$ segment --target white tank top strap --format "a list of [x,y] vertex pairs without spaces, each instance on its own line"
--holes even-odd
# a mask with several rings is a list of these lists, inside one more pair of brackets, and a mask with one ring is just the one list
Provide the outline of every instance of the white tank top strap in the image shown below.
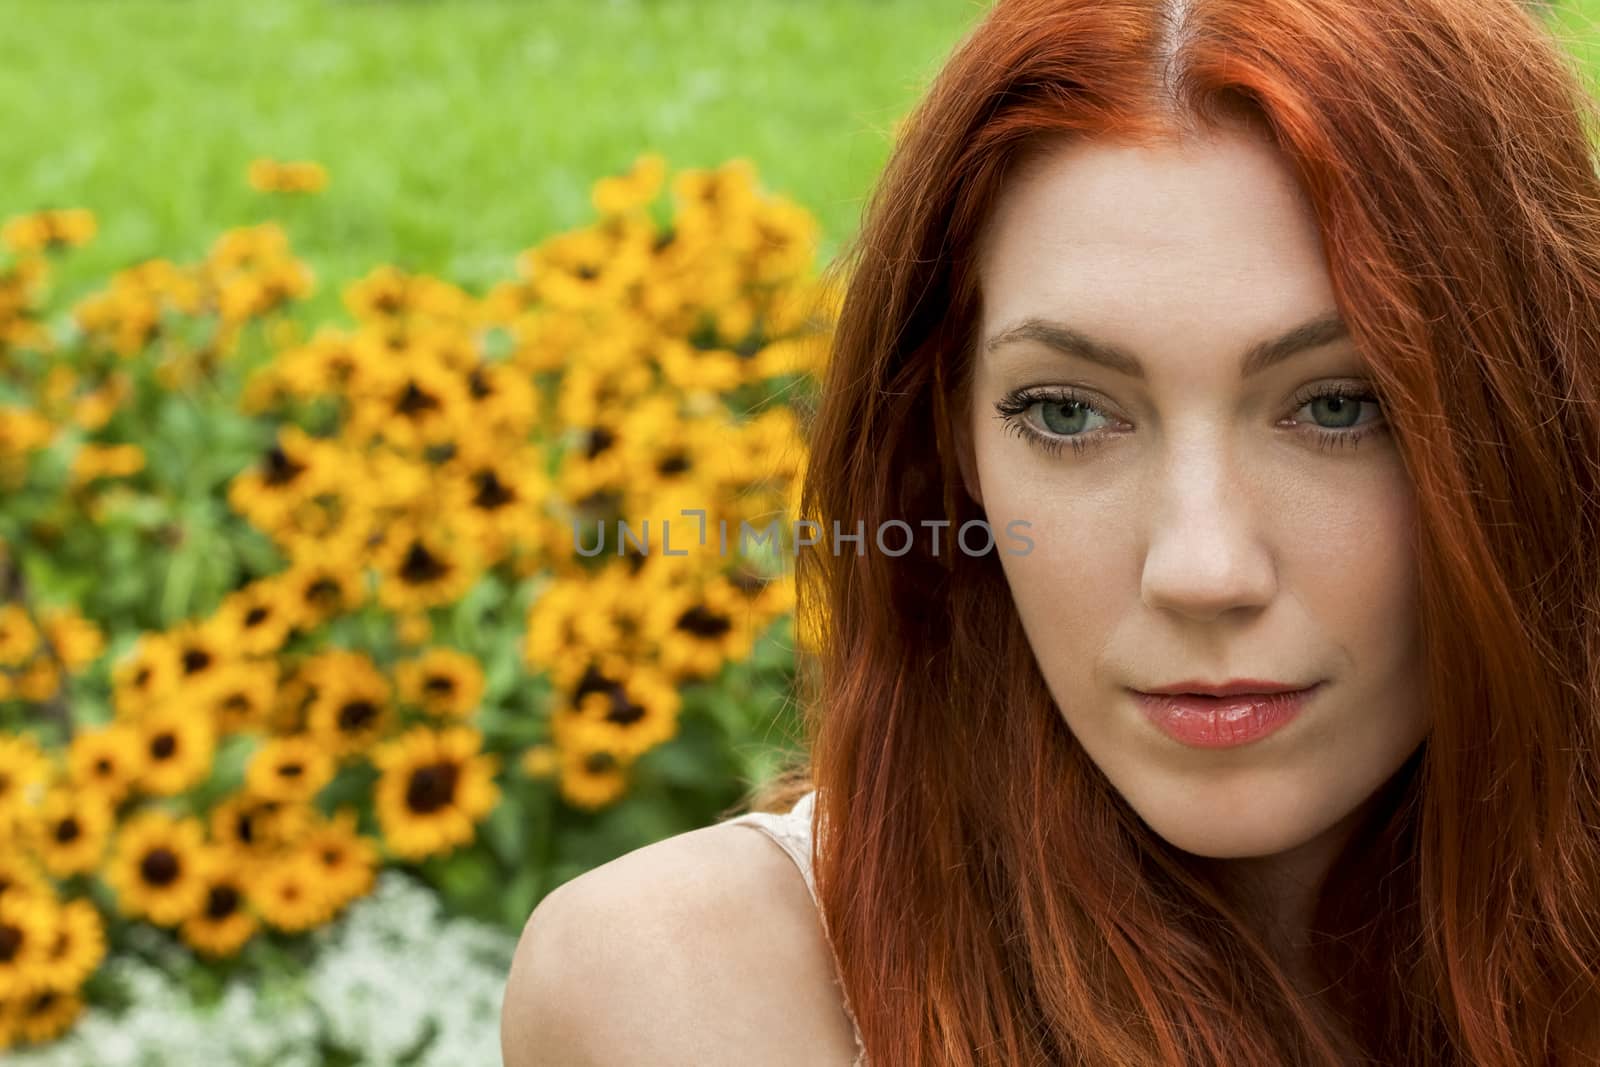
[[[727,819],[726,824],[749,826],[762,832],[786,852],[800,871],[817,912],[826,939],[831,943],[826,920],[819,905],[813,872],[812,847],[816,793],[814,789],[800,797],[787,813],[750,812]],[[857,1051],[852,1067],[868,1067],[865,1050],[858,1024],[838,976],[835,959],[834,982],[839,991],[844,1010],[853,1030]]]

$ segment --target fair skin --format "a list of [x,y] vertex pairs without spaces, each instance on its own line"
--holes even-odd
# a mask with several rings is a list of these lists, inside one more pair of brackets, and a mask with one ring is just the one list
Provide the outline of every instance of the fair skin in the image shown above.
[[584,873],[545,896],[524,927],[505,991],[500,1024],[504,1067],[690,1067],[809,1067],[852,1064],[855,1054],[853,1031],[834,982],[833,960],[799,869],[769,838],[748,825],[712,825],[655,842]]
[[[1314,216],[1287,166],[1265,139],[1242,127],[1212,137],[1152,147],[1061,140],[1010,177],[990,221],[978,259],[982,309],[963,457],[967,487],[996,531],[1017,518],[1031,523],[1032,551],[998,556],[1044,679],[1074,737],[1146,824],[1178,849],[1215,860],[1242,900],[1267,904],[1262,930],[1295,972],[1313,895],[1369,799],[1425,738],[1413,547],[1414,491],[1356,342],[1335,330],[1247,377],[1244,356],[1253,347],[1338,310]],[[1236,747],[1209,749],[1181,744],[1149,723],[1128,690],[1237,677],[1322,686],[1302,713],[1274,733]],[[1136,358],[1143,377],[1060,350],[1045,331],[1012,331],[1028,319],[1054,322]],[[1314,399],[1329,387],[1354,387],[1351,399]]]

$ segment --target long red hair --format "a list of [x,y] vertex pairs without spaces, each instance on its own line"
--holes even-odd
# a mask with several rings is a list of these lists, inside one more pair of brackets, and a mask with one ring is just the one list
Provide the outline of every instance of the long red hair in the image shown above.
[[1568,1065],[1600,1063],[1600,202],[1594,98],[1551,30],[1511,0],[1192,0],[1176,21],[1160,0],[1002,0],[960,44],[908,120],[838,271],[845,292],[811,438],[801,509],[828,529],[865,523],[868,549],[810,550],[797,561],[801,619],[816,641],[805,694],[810,764],[766,789],[756,805],[774,808],[818,787],[817,886],[842,979],[873,1065],[1149,1064],[1266,1067],[1353,1062],[1194,857],[1167,845],[1140,822],[1074,741],[1043,683],[994,554],[874,552],[870,533],[886,520],[963,522],[983,516],[961,490],[953,426],[965,416],[978,298],[972,250],[1008,170],[1045,136],[1161,139],[1232,119],[1251,122],[1279,145],[1315,207],[1338,304],[1365,354],[1419,499],[1419,598],[1433,729],[1334,868],[1316,911],[1319,963],[1363,1056],[1382,1064]]

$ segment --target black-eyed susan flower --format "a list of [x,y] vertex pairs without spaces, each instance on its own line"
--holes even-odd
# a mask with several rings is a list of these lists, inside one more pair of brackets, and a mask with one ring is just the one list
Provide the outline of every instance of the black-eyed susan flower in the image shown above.
[[560,757],[558,787],[560,795],[567,804],[585,810],[597,810],[615,802],[625,794],[628,782],[628,763],[614,752],[595,742],[580,739],[559,749]]
[[298,842],[311,825],[312,813],[305,805],[284,803],[241,792],[226,796],[211,810],[208,821],[212,843],[226,851],[244,866],[248,866]]
[[234,956],[258,929],[258,921],[249,908],[249,878],[246,870],[229,861],[230,855],[220,848],[207,851],[201,863],[201,877],[204,887],[203,904],[180,925],[180,934],[184,941],[197,951],[213,958]]
[[19,666],[33,656],[40,646],[40,633],[30,614],[20,603],[7,602],[0,605],[0,666],[9,667]]
[[360,389],[352,395],[345,430],[352,441],[369,443],[381,440],[401,449],[421,448],[449,441],[466,422],[472,404],[462,375],[444,363],[433,351],[404,360],[374,365],[362,381]]
[[56,911],[54,937],[46,958],[38,967],[43,984],[49,988],[60,991],[76,990],[100,965],[108,954],[104,922],[99,911],[90,900],[81,897],[63,901]]
[[288,803],[310,801],[332,778],[335,771],[334,756],[315,736],[305,734],[268,738],[249,758],[245,773],[246,788],[255,795]]
[[484,690],[484,678],[481,665],[476,658],[460,650],[444,647],[434,647],[415,658],[399,662],[396,667],[397,686],[402,700],[440,718],[466,719],[476,711]]
[[632,213],[647,207],[660,193],[666,176],[667,166],[665,158],[657,153],[646,153],[638,156],[627,172],[621,175],[603,177],[593,185],[591,199],[595,208],[602,216]]
[[69,671],[80,671],[98,659],[105,649],[105,638],[99,627],[70,606],[57,606],[42,611],[41,627],[57,658]]
[[7,1010],[14,1032],[24,1040],[37,1044],[50,1042],[68,1031],[83,1012],[84,1006],[81,996],[73,991],[42,989],[21,997]]
[[81,789],[93,789],[99,791],[114,805],[127,795],[133,784],[143,772],[144,762],[143,738],[135,728],[124,722],[80,730],[72,737],[67,754],[67,769],[70,780]]
[[54,788],[47,792],[31,826],[30,835],[34,849],[45,869],[57,877],[91,873],[97,868],[104,854],[112,830],[112,807],[105,795],[93,789]]
[[376,843],[357,832],[355,811],[347,808],[339,811],[331,818],[316,820],[297,846],[309,859],[319,875],[321,886],[335,909],[371,891],[380,859]]
[[55,935],[58,904],[52,896],[8,893],[0,896],[0,1001],[25,995],[43,986],[43,970],[48,960]]
[[323,924],[331,918],[334,910],[319,880],[319,872],[307,855],[297,850],[282,854],[265,864],[251,876],[248,888],[249,899],[264,921],[277,929],[291,933],[303,931]]
[[648,631],[656,643],[658,664],[677,682],[714,677],[726,663],[749,656],[755,641],[754,614],[747,599],[724,577],[715,576],[698,583],[685,583],[660,591],[653,601]]
[[98,229],[94,214],[86,209],[51,209],[8,219],[0,229],[0,241],[17,253],[41,252],[69,246],[80,246],[93,239]]
[[266,158],[253,159],[247,170],[247,179],[251,188],[264,192],[307,194],[320,192],[327,187],[328,177],[325,167],[315,161],[279,161]]
[[63,673],[54,658],[46,655],[39,655],[23,666],[12,679],[16,695],[24,700],[41,703],[53,699],[60,689],[63,679]]
[[544,779],[553,777],[558,773],[560,765],[560,754],[555,746],[548,744],[536,744],[525,749],[519,759],[519,764],[525,774],[534,779]]
[[51,763],[43,748],[31,735],[25,734],[0,735],[0,838],[24,819],[32,806],[36,804],[51,774]]
[[279,669],[275,660],[265,658],[256,660],[239,660],[229,665],[208,699],[213,721],[219,733],[229,734],[266,725],[273,710],[278,687]]
[[372,757],[381,774],[374,795],[377,816],[386,845],[393,854],[411,860],[448,852],[473,840],[476,823],[486,816],[498,800],[499,790],[493,779],[498,767],[498,756],[481,753],[481,734],[469,727],[453,727],[438,731],[417,727],[380,747]]
[[525,661],[534,668],[548,672],[558,686],[575,684],[592,654],[617,649],[623,639],[613,614],[596,608],[596,582],[591,576],[557,580],[543,589],[529,606],[526,620],[523,650]]
[[600,224],[558,235],[519,255],[518,266],[540,301],[560,309],[592,309],[618,305],[624,301],[627,293],[642,280],[648,271],[651,222],[616,215]]
[[50,882],[35,860],[20,850],[0,850],[0,897],[9,894],[50,896],[53,892]]
[[280,575],[254,581],[226,596],[217,613],[217,624],[228,636],[230,649],[248,656],[263,656],[275,653],[283,646],[295,621],[295,615]]
[[98,479],[126,477],[143,469],[145,465],[145,453],[140,446],[129,443],[104,445],[92,442],[84,442],[74,453],[69,470],[70,484],[75,488],[81,488]]
[[460,598],[481,574],[480,558],[466,537],[439,528],[408,521],[393,527],[386,543],[375,552],[373,561],[379,575],[377,601],[393,612],[407,612],[452,603]]
[[180,817],[155,809],[143,809],[127,819],[117,834],[113,853],[104,875],[116,894],[118,908],[125,916],[145,918],[158,925],[174,926],[193,913],[203,904],[204,883],[200,875],[200,858],[204,845],[201,823],[190,817]]
[[353,611],[365,603],[367,592],[361,568],[325,560],[297,560],[280,576],[286,591],[286,601],[294,617],[294,625],[300,631],[311,631],[324,623]]
[[205,703],[205,695],[198,695],[192,703],[179,697],[170,698],[140,715],[132,724],[140,735],[143,760],[136,788],[153,795],[170,796],[195,786],[210,774],[216,741],[216,729]]
[[564,698],[552,715],[551,728],[557,744],[564,747],[580,742],[605,749],[628,761],[677,735],[681,695],[667,676],[644,663],[623,664],[610,658],[591,664],[569,695]]
[[329,649],[306,663],[302,672],[315,690],[306,715],[306,731],[325,749],[337,757],[365,751],[385,734],[391,721],[391,684],[369,656],[345,650]]
[[172,691],[177,679],[179,667],[172,642],[165,634],[146,632],[140,635],[132,649],[118,658],[112,666],[113,699],[118,715],[134,717],[157,700]]

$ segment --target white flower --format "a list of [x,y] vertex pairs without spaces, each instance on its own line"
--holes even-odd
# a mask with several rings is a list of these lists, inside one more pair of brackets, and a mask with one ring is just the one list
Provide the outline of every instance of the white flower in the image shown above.
[[163,971],[136,958],[114,958],[105,965],[127,992],[132,1006],[120,1014],[90,1007],[64,1038],[45,1046],[7,1050],[8,1067],[318,1067],[321,1044],[336,1045],[371,1067],[391,1067],[409,1055],[418,1067],[453,1067],[500,1064],[498,1015],[516,936],[467,919],[441,917],[434,893],[398,871],[382,871],[372,894],[352,905],[343,919],[313,934],[318,954],[308,972],[283,988],[257,989],[238,982],[229,983],[217,1004],[199,1005]]

